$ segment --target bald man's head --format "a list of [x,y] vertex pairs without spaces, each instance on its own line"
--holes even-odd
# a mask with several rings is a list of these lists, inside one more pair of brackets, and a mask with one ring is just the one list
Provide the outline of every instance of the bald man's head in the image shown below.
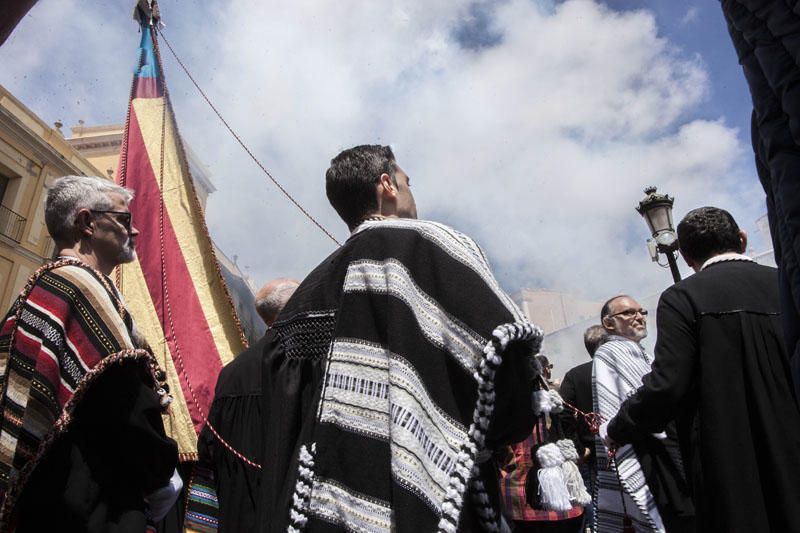
[[256,294],[256,310],[264,322],[269,326],[274,322],[298,286],[300,281],[288,278],[277,278],[266,283]]

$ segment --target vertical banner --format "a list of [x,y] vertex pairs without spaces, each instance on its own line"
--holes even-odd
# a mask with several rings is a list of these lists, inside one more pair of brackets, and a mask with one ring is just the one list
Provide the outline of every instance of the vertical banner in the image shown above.
[[181,461],[195,460],[197,456],[197,436],[202,428],[213,398],[215,383],[221,368],[247,345],[215,256],[214,250],[196,194],[170,102],[158,53],[156,35],[150,17],[140,16],[142,34],[138,67],[134,76],[120,160],[118,183],[136,192],[131,207],[134,225],[140,232],[135,242],[138,260],[122,266],[118,274],[120,288],[138,328],[151,345],[154,353],[167,373],[174,401],[169,415],[165,415],[165,426],[169,435],[178,442]]

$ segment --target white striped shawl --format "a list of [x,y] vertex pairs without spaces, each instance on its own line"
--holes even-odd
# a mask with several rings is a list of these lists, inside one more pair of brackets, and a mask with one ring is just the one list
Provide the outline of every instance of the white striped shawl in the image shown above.
[[[606,448],[600,438],[595,437],[598,475],[594,497],[596,507],[595,530],[599,533],[617,533],[622,531],[623,521],[626,512],[637,532],[665,532],[664,527],[652,494],[646,483],[645,477],[632,445],[624,445],[617,450],[615,459],[619,475],[613,471]],[[593,410],[607,420],[613,419],[623,402],[641,386],[643,376],[649,373],[653,358],[640,344],[622,337],[612,335],[596,352],[593,361],[592,387],[593,391]],[[625,505],[623,506],[620,480],[624,489]]]
[[[338,254],[348,258],[341,268],[341,294],[336,323],[328,350],[313,439],[302,453],[288,531],[323,529],[333,524],[349,531],[385,533],[395,530],[443,531],[456,533],[465,506],[473,508],[483,528],[500,531],[499,510],[492,507],[477,470],[495,408],[495,372],[507,362],[522,369],[530,352],[514,350],[509,356],[505,349],[513,343],[530,343],[528,350],[537,350],[543,332],[529,323],[496,281],[480,248],[467,236],[440,224],[416,220],[389,220],[362,224]],[[525,386],[524,401],[513,407],[521,412],[530,404]],[[497,409],[508,415],[511,406],[502,403]],[[358,467],[367,463],[373,466],[371,472]],[[532,419],[533,414],[512,416]]]

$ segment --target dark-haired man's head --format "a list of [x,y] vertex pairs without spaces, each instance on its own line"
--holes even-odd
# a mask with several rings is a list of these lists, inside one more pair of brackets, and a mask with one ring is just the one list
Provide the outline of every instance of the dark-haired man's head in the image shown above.
[[541,354],[543,355],[536,355],[536,358],[542,368],[542,374],[544,378],[548,381],[550,381],[552,377],[552,372],[553,364],[549,360],[548,356]]
[[617,335],[638,342],[647,337],[647,329],[646,322],[648,312],[640,306],[636,300],[627,295],[618,295],[608,300],[603,306],[601,312],[601,324],[608,334],[613,335]]
[[584,344],[589,355],[593,358],[596,351],[608,338],[608,333],[602,325],[593,325],[586,329],[584,335]]
[[712,207],[702,207],[690,211],[679,223],[677,229],[680,251],[687,264],[697,272],[707,260],[722,253],[744,253],[747,243],[747,234],[741,230],[730,213],[723,209]]
[[397,164],[390,146],[370,145],[361,145],[343,151],[334,158],[326,173],[326,194],[331,204],[351,230],[355,229],[363,220],[371,216],[380,215],[385,217],[416,218],[417,214],[415,202],[410,190],[409,178]]

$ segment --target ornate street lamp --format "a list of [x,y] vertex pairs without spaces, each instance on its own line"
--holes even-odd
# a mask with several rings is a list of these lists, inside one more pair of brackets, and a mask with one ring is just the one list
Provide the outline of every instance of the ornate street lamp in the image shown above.
[[[650,186],[644,190],[646,196],[639,203],[636,209],[644,218],[653,236],[647,242],[648,249],[652,260],[661,266],[670,268],[674,281],[678,283],[681,279],[677,264],[678,241],[672,218],[672,208],[674,199],[668,195],[657,193],[656,186]],[[668,265],[664,265],[659,262],[659,253],[663,253],[667,258]]]

